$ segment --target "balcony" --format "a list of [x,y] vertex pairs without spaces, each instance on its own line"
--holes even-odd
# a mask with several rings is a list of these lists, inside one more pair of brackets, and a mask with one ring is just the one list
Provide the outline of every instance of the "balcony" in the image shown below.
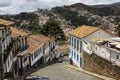
[[22,49],[21,47],[19,51],[22,52],[27,49],[28,49],[28,47],[30,46],[26,45],[22,47]]
[[24,56],[27,52],[27,50],[29,46],[27,45],[25,46],[23,46],[19,51],[18,55],[16,56]]
[[26,50],[19,52],[17,56],[19,56],[17,57],[24,56],[27,52],[27,48]]

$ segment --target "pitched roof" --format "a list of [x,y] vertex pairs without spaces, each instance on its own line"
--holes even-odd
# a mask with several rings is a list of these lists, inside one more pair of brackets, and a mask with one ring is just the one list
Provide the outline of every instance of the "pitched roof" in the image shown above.
[[29,38],[34,39],[36,41],[43,43],[44,43],[48,42],[52,39],[48,37],[43,35],[30,35]]
[[30,54],[39,47],[42,46],[42,43],[35,41],[34,39],[28,38],[27,41],[29,46],[28,49],[28,53]]
[[28,38],[28,42],[29,48],[28,49],[28,53],[33,54],[31,53],[39,47],[43,45],[43,44],[51,41],[51,38],[49,38],[43,35],[30,35]]
[[14,22],[1,19],[0,20],[0,25],[2,25],[6,26],[14,24]]
[[97,27],[88,26],[84,25],[80,27],[79,27],[74,30],[70,31],[69,34],[75,36],[79,38],[83,38],[101,29]]
[[10,28],[12,32],[12,37],[24,36],[30,34],[23,31],[21,29],[13,28],[15,27],[10,27]]

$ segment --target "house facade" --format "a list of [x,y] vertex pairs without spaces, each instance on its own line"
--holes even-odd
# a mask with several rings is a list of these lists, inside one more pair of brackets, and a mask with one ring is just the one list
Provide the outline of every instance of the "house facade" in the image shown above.
[[39,42],[31,38],[31,36],[35,36],[33,35],[32,35],[28,38],[28,42],[29,48],[28,47],[29,61],[29,67],[36,67],[42,64],[43,48],[43,44],[42,44]]
[[88,54],[92,54],[93,50],[92,52],[92,47],[91,47],[92,45],[90,41],[91,39],[96,38],[108,38],[113,37],[112,35],[106,32],[99,28],[95,27],[87,26],[84,25],[70,32],[69,33],[69,46],[70,44],[69,49],[69,55],[70,61],[71,61],[79,67],[82,68],[83,64],[84,66],[83,60],[83,56],[82,58],[83,54],[83,51],[87,52]]
[[51,62],[54,58],[55,60],[56,54],[56,50],[55,52],[56,44],[55,39],[52,38],[50,41],[49,45],[50,51],[50,60]]
[[12,44],[11,33],[10,26],[11,26],[15,23],[6,20],[0,19],[0,62],[1,60],[0,64],[1,62],[0,67],[0,72],[1,74],[0,75],[2,78],[6,76],[4,75],[9,72],[11,72],[11,71],[13,64],[13,60],[12,47],[11,49]]
[[30,35],[28,39],[29,48],[28,49],[29,57],[29,61],[30,67],[36,67],[42,65],[40,64],[45,64],[49,62],[49,61],[53,61],[51,60],[53,59],[55,55],[54,52],[55,44],[55,40],[47,37],[43,35]]
[[[120,66],[120,38],[119,38],[113,37],[115,38],[101,39],[92,39],[91,41],[92,47],[92,51],[97,55],[100,57],[101,57],[107,60],[113,64],[111,65],[116,65]],[[115,40],[112,39],[119,39],[119,41]]]
[[27,33],[19,29],[12,27],[10,28],[12,33],[11,34],[13,47],[12,48],[13,51],[12,52],[14,58],[13,59],[14,65],[13,63],[14,71],[13,69],[14,73],[14,76],[21,75],[23,74],[27,67],[28,63],[28,57],[27,59],[28,55],[28,47],[29,47],[27,43],[27,39],[29,35],[29,33]]
[[20,29],[14,28],[16,27],[11,27],[14,23],[12,22],[0,19],[0,51],[1,52],[0,59],[1,62],[0,67],[0,74],[1,72],[0,76],[5,78],[6,79],[17,77],[19,75],[23,75],[26,70],[31,67],[36,67],[40,65],[40,64],[44,64],[48,63],[48,62],[53,60],[55,56],[55,40],[52,38],[47,37],[42,35],[31,35],[28,33],[27,33]]

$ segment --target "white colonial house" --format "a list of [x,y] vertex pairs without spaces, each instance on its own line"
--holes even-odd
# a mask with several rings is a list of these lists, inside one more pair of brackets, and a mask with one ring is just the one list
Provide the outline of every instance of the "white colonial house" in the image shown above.
[[0,74],[1,72],[0,76],[5,77],[5,74],[9,72],[11,72],[11,71],[13,64],[13,56],[11,48],[11,44],[12,40],[11,38],[11,34],[10,25],[11,27],[14,23],[15,22],[11,22],[6,20],[0,19]]
[[118,37],[114,37],[112,38],[108,38],[104,39],[106,38],[102,39],[104,38],[98,38],[100,39],[96,38],[98,39],[95,38],[91,40],[92,47],[92,51],[97,55],[100,57],[101,57],[111,62],[113,64],[111,65],[116,65],[120,66],[120,38]]
[[55,40],[51,38],[49,38],[43,35],[30,35],[28,39],[28,43],[29,47],[28,49],[29,57],[29,61],[30,67],[36,67],[42,64],[44,64],[48,63],[48,62],[53,60],[55,56],[54,51],[55,53]]
[[39,42],[32,38],[34,36],[35,38],[35,35],[31,35],[28,39],[28,43],[29,47],[28,49],[29,59],[29,67],[36,67],[42,64],[43,48],[43,44]]
[[82,58],[83,54],[83,50],[84,51],[89,54],[92,54],[93,52],[91,41],[91,39],[96,38],[110,38],[114,36],[105,31],[97,27],[88,26],[82,25],[84,26],[81,26],[76,29],[69,32],[69,55],[70,61],[74,62],[78,67],[82,68],[83,64],[84,64],[83,61],[83,56]]
[[27,39],[29,35],[30,34],[23,31],[21,29],[13,28],[15,27],[10,27],[12,34],[11,32],[12,42],[12,46],[13,44],[12,48],[12,52],[14,59],[13,57],[14,65],[13,66],[14,70],[13,68],[14,74],[14,75],[18,76],[16,75],[22,75],[27,68],[27,66],[29,63],[28,64],[29,60],[27,59],[28,55],[28,46],[29,48],[27,41]]

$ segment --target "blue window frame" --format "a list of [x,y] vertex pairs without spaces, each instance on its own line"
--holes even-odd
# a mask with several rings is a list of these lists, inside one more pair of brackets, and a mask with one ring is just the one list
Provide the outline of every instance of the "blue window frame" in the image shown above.
[[77,40],[77,52],[79,49],[79,40]]
[[74,37],[74,48],[76,48],[76,39]]
[[72,44],[71,42],[73,48],[73,41],[74,41],[72,36]]
[[76,59],[76,53],[74,51],[74,59]]
[[80,54],[82,51],[82,42],[81,40],[79,44],[80,46]]
[[79,56],[77,54],[77,61],[79,61]]
[[80,67],[82,67],[82,58],[80,56]]

